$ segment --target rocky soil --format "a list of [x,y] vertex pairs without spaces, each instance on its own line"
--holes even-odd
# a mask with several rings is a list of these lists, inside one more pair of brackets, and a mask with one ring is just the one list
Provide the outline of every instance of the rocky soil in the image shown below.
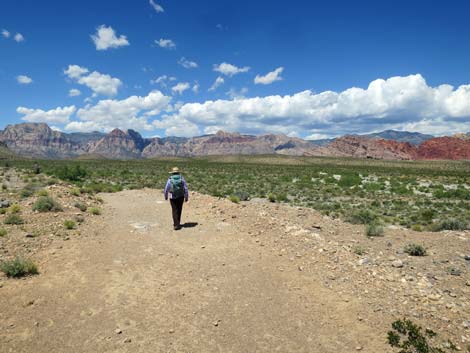
[[[38,264],[40,275],[17,280],[0,275],[0,351],[5,352],[284,352],[393,352],[386,343],[386,334],[394,320],[406,317],[437,332],[442,340],[452,339],[464,352],[470,344],[470,232],[421,233],[395,227],[386,229],[383,237],[368,238],[364,234],[364,227],[348,224],[321,215],[314,210],[253,200],[236,204],[226,200],[193,193],[182,214],[187,226],[180,231],[172,231],[169,205],[163,201],[160,190],[136,190],[90,197],[86,195],[74,196],[69,186],[49,186],[49,191],[64,207],[64,212],[41,214],[30,211],[33,198],[19,201],[27,223],[23,226],[8,226],[8,234],[0,239],[0,260],[19,254],[30,257]],[[77,200],[103,208],[103,215],[94,216],[78,211],[73,205]],[[423,257],[408,256],[402,249],[411,242],[423,245],[429,254]],[[63,220],[79,216],[82,221],[76,230],[64,230]]]

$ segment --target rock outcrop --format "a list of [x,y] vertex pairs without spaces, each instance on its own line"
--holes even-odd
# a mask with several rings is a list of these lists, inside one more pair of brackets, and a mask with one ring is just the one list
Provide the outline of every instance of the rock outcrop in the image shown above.
[[107,135],[99,140],[88,143],[85,149],[86,153],[91,155],[102,156],[107,158],[124,159],[134,159],[141,158],[143,149],[145,148],[147,143],[138,132],[131,130],[124,131],[117,129],[115,129]]
[[57,131],[52,130],[47,124],[41,123],[23,123],[15,125],[8,125],[0,135],[0,141],[6,144],[11,151],[20,155],[38,158],[69,158],[83,153],[82,146],[69,140],[67,135]]
[[438,137],[426,141],[417,148],[418,159],[437,160],[470,160],[470,139],[465,139],[457,137]]

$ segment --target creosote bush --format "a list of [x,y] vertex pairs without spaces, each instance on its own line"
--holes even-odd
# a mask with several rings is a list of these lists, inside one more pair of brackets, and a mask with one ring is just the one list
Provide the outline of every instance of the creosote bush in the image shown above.
[[7,235],[7,230],[3,228],[0,228],[0,237],[3,237]]
[[99,208],[95,207],[93,207],[89,208],[89,210],[90,214],[95,215],[99,215],[101,214],[101,210]]
[[54,200],[51,197],[47,196],[42,196],[38,198],[38,200],[34,203],[33,207],[33,211],[44,212],[49,212],[62,211],[62,207]]
[[231,195],[229,198],[229,200],[233,202],[233,203],[237,203],[237,205],[240,201],[240,198],[239,197],[235,195]]
[[21,209],[20,205],[18,204],[13,204],[13,205],[9,207],[9,211],[11,214],[15,214],[20,213]]
[[75,221],[71,220],[65,220],[64,223],[65,228],[69,230],[75,229],[76,225]]
[[12,277],[16,278],[25,276],[30,275],[39,274],[36,265],[32,261],[28,259],[23,259],[18,257],[13,260],[5,261],[0,264],[0,268],[8,277]]
[[410,255],[411,256],[425,256],[427,252],[426,253],[426,249],[422,246],[417,244],[411,243],[409,244],[407,244],[404,249],[404,252]]
[[384,230],[382,225],[378,223],[374,222],[371,223],[366,225],[366,235],[370,237],[384,236]]
[[81,202],[77,202],[74,204],[74,208],[75,207],[81,211],[84,212],[87,210],[87,205]]
[[[435,332],[429,329],[424,330],[419,326],[407,319],[399,320],[392,323],[392,330],[388,332],[387,338],[390,345],[395,348],[400,349],[399,353],[446,353],[446,351],[439,347],[433,345],[433,340],[438,336]],[[447,345],[450,351],[456,351],[457,347],[451,342],[447,340]]]
[[13,225],[19,225],[24,224],[24,220],[21,217],[21,216],[16,213],[15,213],[7,216],[4,221],[4,224]]

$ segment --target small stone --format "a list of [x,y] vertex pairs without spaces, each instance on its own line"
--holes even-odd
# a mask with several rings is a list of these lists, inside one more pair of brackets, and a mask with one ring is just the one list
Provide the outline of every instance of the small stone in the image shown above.
[[117,334],[122,334],[122,330],[120,329],[116,329],[115,332]]
[[451,268],[449,273],[452,275],[456,276],[460,276],[461,274],[461,270],[455,268]]
[[365,265],[370,263],[370,260],[368,258],[365,258],[358,260],[358,264],[361,265]]
[[470,328],[470,320],[467,320],[463,322],[463,327],[466,329]]
[[398,259],[392,262],[392,267],[397,268],[403,268],[404,266],[403,261]]
[[171,334],[175,333],[175,330],[174,329],[170,329],[168,332]]
[[128,338],[124,339],[123,343],[131,343],[132,342],[131,338]]
[[25,237],[30,238],[34,238],[34,235],[31,233],[27,233],[26,232]]
[[217,320],[213,322],[213,324],[216,328],[219,324],[220,320]]
[[470,255],[465,255],[464,258],[466,261],[470,261]]
[[354,348],[358,351],[360,351],[364,348],[361,346],[356,346],[356,348]]

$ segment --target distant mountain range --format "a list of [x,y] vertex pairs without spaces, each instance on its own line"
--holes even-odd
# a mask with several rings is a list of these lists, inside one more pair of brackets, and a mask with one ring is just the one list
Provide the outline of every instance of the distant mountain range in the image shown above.
[[[350,136],[362,137],[376,139],[393,140],[399,142],[408,142],[414,145],[418,145],[427,140],[434,138],[434,136],[426,134],[422,134],[417,132],[399,131],[393,130],[386,130],[381,132],[375,133],[365,134],[359,135],[355,134]],[[317,140],[309,140],[316,145],[323,146],[328,144],[334,141],[336,139],[321,139]]]
[[45,123],[23,123],[7,126],[0,134],[0,142],[10,150],[18,155],[31,158],[50,158],[54,159],[77,158],[83,159],[90,158],[125,159],[154,158],[173,156],[189,157],[196,156],[245,154],[245,155],[268,154],[279,154],[299,156],[337,156],[365,158],[410,160],[417,159],[470,159],[470,134],[461,134],[456,136],[434,138],[433,136],[418,133],[389,130],[367,135],[349,135],[329,140],[309,141],[298,138],[272,134],[257,136],[223,132],[191,138],[174,137],[158,138],[144,138],[137,132],[133,130],[124,131],[116,129],[107,134],[98,132],[69,134],[53,130]]

